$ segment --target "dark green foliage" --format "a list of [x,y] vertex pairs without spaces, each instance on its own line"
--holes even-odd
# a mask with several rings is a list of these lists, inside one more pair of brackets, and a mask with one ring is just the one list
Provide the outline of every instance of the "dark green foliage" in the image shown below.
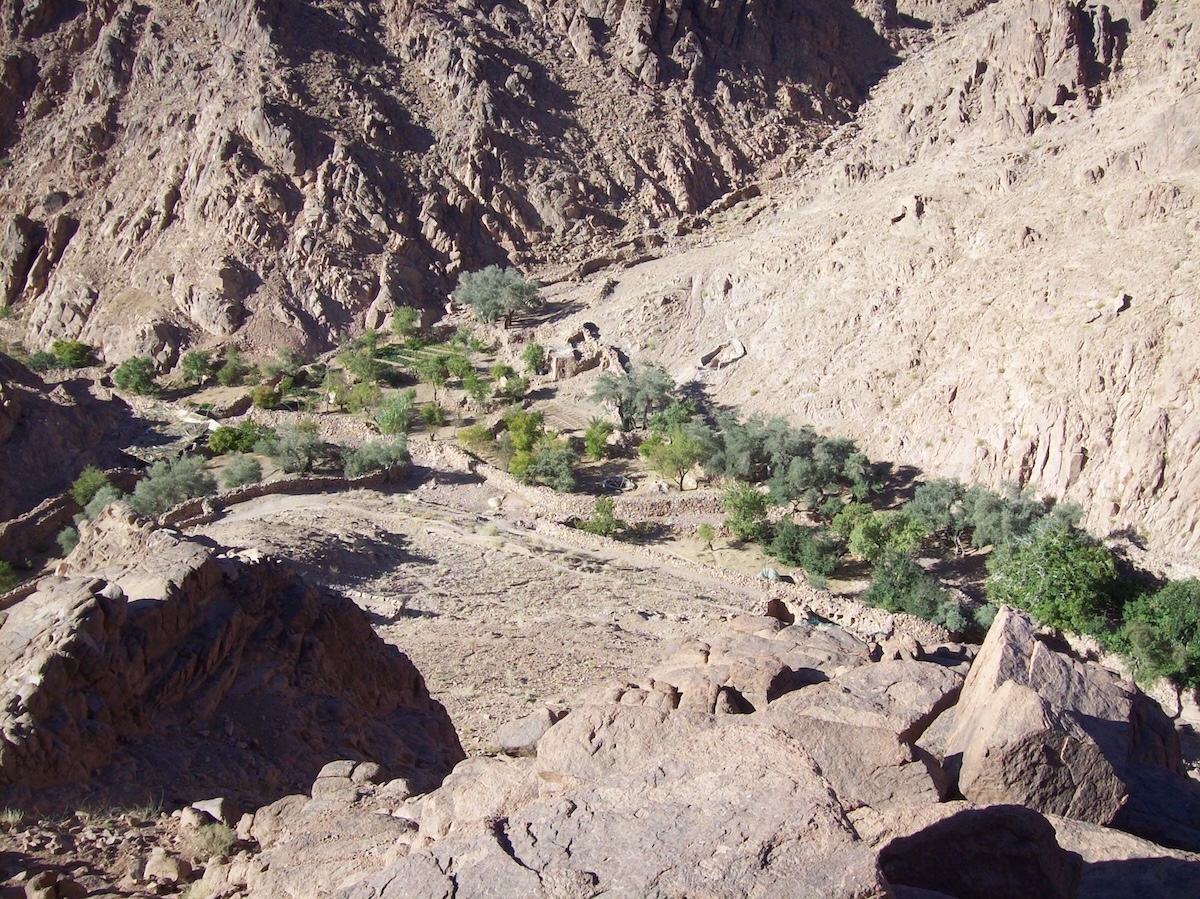
[[52,353],[44,351],[37,351],[30,355],[25,362],[26,367],[34,372],[43,373],[52,369],[59,367],[59,361]]
[[212,374],[213,364],[211,355],[208,351],[200,350],[190,350],[183,355],[181,362],[181,375],[186,382],[192,384],[203,384]]
[[649,419],[649,429],[655,434],[668,434],[677,429],[682,429],[692,421],[696,414],[696,405],[691,399],[673,399],[667,407],[660,411],[653,413]]
[[416,308],[408,306],[397,306],[392,313],[391,327],[394,335],[402,339],[406,339],[416,335],[420,328],[420,312]]
[[495,439],[490,431],[481,424],[474,424],[459,431],[457,435],[460,443],[469,450],[475,453],[480,453],[494,447]]
[[121,492],[114,486],[109,483],[100,488],[85,506],[82,516],[76,516],[76,524],[81,520],[93,520],[110,504],[123,498]]
[[604,459],[608,453],[608,439],[614,430],[611,423],[594,416],[589,422],[584,432],[585,449],[589,457],[596,461]]
[[967,619],[960,607],[912,557],[904,555],[893,555],[881,561],[876,568],[871,584],[861,599],[866,603],[880,607],[892,612],[902,612],[942,624],[950,631],[961,633],[968,625]]
[[513,449],[517,452],[530,452],[534,446],[544,436],[544,415],[540,412],[535,412],[518,409],[512,409],[504,417],[505,428],[510,437]]
[[247,453],[252,451],[258,442],[267,439],[273,439],[275,435],[271,428],[248,420],[244,420],[235,427],[220,426],[210,434],[208,442],[209,449],[216,454],[235,452]]
[[149,357],[135,357],[123,361],[113,372],[113,382],[117,388],[142,395],[151,394],[156,390],[155,377],[155,365]]
[[228,463],[221,476],[222,485],[227,489],[231,489],[260,482],[263,474],[261,465],[257,459],[252,456],[239,453],[231,456]]
[[802,568],[810,575],[829,576],[836,568],[840,554],[834,542],[824,530],[800,526],[791,521],[781,521],[776,526],[774,535],[766,551],[785,564]]
[[354,385],[345,392],[344,403],[347,410],[352,413],[374,409],[380,402],[382,398],[382,390],[375,381],[364,381]]
[[449,354],[437,353],[438,354],[420,356],[414,361],[414,366],[421,381],[430,384],[433,388],[433,394],[435,402],[439,391],[448,382],[450,375],[449,364],[451,358]]
[[1200,581],[1195,578],[1170,582],[1155,593],[1139,596],[1124,608],[1125,632],[1140,679],[1166,677],[1179,687],[1200,688]]
[[936,479],[919,485],[914,492],[913,499],[905,505],[904,510],[923,525],[930,534],[952,542],[960,556],[964,550],[963,539],[969,525],[968,511],[964,502],[966,487],[956,479]]
[[727,516],[723,522],[735,538],[742,541],[758,540],[766,534],[766,512],[770,502],[770,497],[751,485],[739,482],[732,485],[725,490],[722,496],[722,503]]
[[110,485],[110,480],[104,472],[93,466],[88,466],[83,469],[70,488],[70,494],[77,504],[81,506],[87,506],[94,496],[104,487]]
[[325,454],[325,443],[319,436],[314,422],[306,420],[296,424],[287,424],[280,428],[277,436],[259,441],[255,446],[255,451],[268,455],[285,473],[301,473],[308,472],[317,460]]
[[1008,604],[1028,612],[1051,627],[1098,635],[1109,631],[1108,620],[1117,613],[1114,593],[1118,584],[1114,560],[1110,552],[1084,531],[1051,521],[1038,527],[1026,538],[1013,545],[1000,547],[988,558],[988,596],[992,602]]
[[76,340],[55,340],[52,344],[52,352],[60,367],[67,368],[81,368],[94,364],[95,360],[94,350],[90,345]]
[[919,548],[926,531],[921,523],[904,511],[877,511],[857,518],[848,536],[848,548],[854,554],[873,565],[886,557],[901,555],[914,555]]
[[146,477],[138,483],[129,499],[130,506],[142,516],[155,517],[162,514],[179,503],[191,498],[215,493],[217,488],[215,480],[202,470],[198,460],[184,456],[173,460],[156,462],[150,468]]
[[225,351],[223,364],[217,373],[218,382],[223,386],[230,387],[241,385],[247,376],[249,370],[240,351],[234,347],[228,347]]
[[538,374],[542,372],[546,362],[547,356],[545,348],[536,342],[532,342],[525,347],[521,357],[527,368],[531,374]]
[[4,593],[13,589],[20,583],[21,578],[9,562],[0,561],[0,593]]
[[590,519],[579,526],[584,530],[597,536],[610,537],[628,528],[627,522],[616,518],[614,513],[615,503],[611,497],[602,496],[597,498],[595,503],[594,512]]
[[977,485],[965,491],[963,498],[967,522],[973,530],[972,541],[973,545],[980,548],[991,546],[997,548],[1009,546],[1030,533],[1035,523],[1047,515],[1045,506],[1026,492],[1012,484],[1005,484],[1000,494]]
[[520,312],[536,309],[540,304],[538,283],[525,280],[515,269],[491,265],[479,271],[461,275],[457,287],[452,296],[454,300],[473,309],[479,321],[490,324],[502,319],[505,329],[511,326],[513,316]]
[[345,477],[350,478],[359,477],[374,471],[386,470],[405,465],[410,461],[405,436],[401,435],[393,439],[368,442],[355,449],[343,447],[341,452]]
[[414,390],[407,390],[387,396],[375,416],[375,421],[381,433],[385,435],[393,435],[407,433],[411,424],[412,412],[416,399],[416,394]]
[[64,557],[68,555],[78,544],[80,537],[78,530],[75,527],[69,526],[60,531],[56,536],[56,540]]
[[445,413],[441,406],[436,403],[429,403],[421,407],[421,417],[424,424],[428,427],[439,427],[445,425],[446,421]]
[[263,384],[252,388],[249,394],[253,405],[257,408],[267,410],[276,408],[280,403],[282,399],[280,391],[276,388]]
[[462,381],[463,388],[475,403],[482,406],[486,403],[491,392],[491,385],[489,380],[472,369],[463,376]]
[[464,382],[469,375],[474,373],[474,370],[469,359],[464,355],[460,353],[454,353],[448,357],[446,365],[448,371],[450,375]]
[[360,383],[375,384],[380,376],[381,366],[377,356],[378,347],[376,331],[368,330],[353,342],[342,346],[337,357],[348,373]]

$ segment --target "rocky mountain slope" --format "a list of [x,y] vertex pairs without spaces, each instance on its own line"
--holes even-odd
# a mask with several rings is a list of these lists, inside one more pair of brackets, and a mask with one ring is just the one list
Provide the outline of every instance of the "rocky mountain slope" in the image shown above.
[[[927,476],[955,475],[996,485],[1008,479],[1082,504],[1095,530],[1131,528],[1148,534],[1155,549],[1186,553],[1200,546],[1196,498],[1200,493],[1197,358],[1197,136],[1200,132],[1195,5],[1185,3],[1083,5],[1005,0],[953,25],[877,85],[859,117],[772,195],[716,216],[713,228],[690,248],[559,293],[559,297],[588,305],[584,317],[637,358],[661,360],[682,380],[698,377],[715,397],[745,409],[779,413],[855,438],[874,456],[913,465]],[[719,370],[699,365],[707,353],[736,339],[749,353]]]
[[847,117],[891,59],[895,12],[885,3],[758,1],[749,7],[698,0],[510,4],[380,0],[133,3],[5,0],[3,5],[0,206],[0,307],[16,305],[32,345],[69,335],[97,344],[110,361],[145,351],[169,367],[181,342],[239,335],[262,344],[329,340],[344,329],[376,320],[395,303],[436,303],[459,271],[510,258],[529,263],[585,254],[677,221],[756,176],[766,162],[819,138]]

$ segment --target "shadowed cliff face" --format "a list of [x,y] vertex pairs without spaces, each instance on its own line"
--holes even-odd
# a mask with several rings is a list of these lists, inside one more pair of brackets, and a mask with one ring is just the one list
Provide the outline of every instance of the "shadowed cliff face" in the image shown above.
[[892,59],[886,35],[895,11],[879,3],[860,14],[850,3],[716,2],[589,3],[303,2],[299,0],[27,3],[10,0],[3,6],[0,215],[7,230],[0,256],[0,305],[14,305],[26,319],[26,342],[40,347],[56,337],[82,338],[98,345],[109,361],[144,353],[170,367],[183,344],[241,336],[263,344],[327,342],[343,329],[381,322],[394,303],[437,302],[459,271],[503,260],[568,262],[681,219],[757,175],[768,161],[813,143],[850,112]]

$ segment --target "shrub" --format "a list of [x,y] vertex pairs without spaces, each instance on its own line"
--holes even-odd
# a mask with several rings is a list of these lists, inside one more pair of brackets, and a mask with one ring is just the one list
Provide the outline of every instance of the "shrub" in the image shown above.
[[521,357],[526,366],[528,371],[532,374],[538,374],[542,372],[546,362],[547,356],[545,348],[536,342],[531,342],[524,349]]
[[234,453],[230,458],[228,463],[221,476],[222,485],[228,490],[247,485],[258,483],[262,480],[263,474],[261,465],[257,459],[251,456],[240,453]]
[[462,378],[463,388],[477,405],[483,406],[487,401],[491,393],[491,383],[486,377],[481,376],[473,369]]
[[803,568],[807,574],[827,576],[836,569],[839,555],[832,540],[821,530],[799,526],[790,521],[782,521],[776,527],[774,536],[766,551],[787,565]]
[[222,386],[229,387],[238,386],[242,384],[249,370],[245,363],[241,353],[236,347],[228,347],[225,351],[223,364],[217,374],[218,381]]
[[1188,579],[1171,582],[1156,592],[1138,597],[1124,608],[1124,628],[1139,677],[1143,680],[1164,677],[1181,687],[1200,688],[1200,579]]
[[892,555],[881,561],[876,567],[870,586],[862,598],[864,602],[892,612],[903,612],[934,621],[943,603],[948,602],[948,596],[914,559],[906,555]]
[[354,385],[345,393],[345,406],[347,410],[353,413],[374,409],[380,402],[382,398],[381,388],[373,381],[363,381]]
[[374,419],[381,433],[385,435],[392,435],[406,433],[410,429],[412,411],[416,398],[416,392],[412,389],[390,395],[382,404]]
[[741,541],[751,541],[764,537],[766,530],[766,512],[770,502],[769,497],[750,484],[736,483],[725,490],[722,496],[722,503],[727,515],[724,524],[735,538]]
[[117,388],[141,395],[145,395],[153,393],[156,387],[155,380],[155,365],[149,357],[133,357],[122,362],[113,372],[113,381]]
[[409,455],[405,438],[401,435],[389,441],[371,441],[355,449],[343,447],[342,458],[345,477],[350,478],[359,477],[373,471],[385,470],[408,463]]
[[244,419],[236,427],[220,426],[209,435],[208,448],[216,454],[224,454],[232,452],[250,453],[261,440],[274,438],[275,432],[269,427]]
[[263,453],[271,457],[274,463],[287,473],[303,473],[309,471],[313,465],[325,452],[325,443],[318,435],[315,422],[306,420],[296,424],[289,424],[282,426],[275,438],[261,441],[255,446],[255,451]]
[[158,461],[151,466],[146,477],[137,484],[129,500],[130,506],[142,516],[155,517],[162,514],[179,503],[192,498],[216,493],[217,486],[213,477],[202,470],[197,459],[184,456],[168,461]]
[[253,387],[249,394],[252,404],[257,408],[267,410],[276,408],[280,403],[282,398],[279,390],[266,384]]
[[391,323],[391,328],[394,335],[399,338],[406,339],[415,335],[420,330],[420,312],[416,308],[408,306],[397,306],[393,311]]
[[68,555],[78,544],[80,537],[78,530],[74,526],[69,526],[60,531],[56,536],[56,540],[64,557]]
[[193,384],[201,384],[211,376],[213,365],[211,353],[203,350],[190,350],[183,355],[181,362],[181,375],[186,382]]
[[642,427],[647,427],[652,414],[666,409],[673,403],[675,384],[670,375],[661,366],[647,365],[630,372],[604,372],[597,380],[591,399],[599,403],[608,402],[613,406],[620,420],[622,431],[630,431],[640,416]]
[[43,373],[59,366],[59,361],[52,353],[44,351],[37,351],[30,355],[25,362],[26,367],[34,372]]
[[450,373],[449,369],[450,355],[439,353],[434,355],[421,356],[415,360],[414,365],[420,380],[431,385],[433,389],[433,396],[436,403],[439,390],[444,387],[448,380]]
[[517,409],[513,409],[504,415],[505,428],[511,439],[513,449],[518,452],[530,452],[533,447],[544,435],[544,413]]
[[505,329],[509,328],[515,313],[535,309],[540,305],[538,283],[527,281],[514,269],[491,265],[479,271],[462,274],[452,296],[454,300],[473,309],[479,321],[490,324],[502,319]]
[[566,441],[543,438],[533,449],[528,462],[521,476],[527,482],[547,486],[559,492],[570,492],[575,489],[576,483],[573,468],[576,456]]
[[681,491],[686,476],[702,458],[704,451],[704,445],[699,439],[686,432],[680,427],[676,427],[672,432],[650,446],[649,452],[645,454],[650,466],[657,472],[674,480]]
[[99,489],[85,507],[81,517],[77,517],[76,524],[81,520],[94,520],[106,507],[122,498],[121,492],[112,484],[107,484]]
[[456,353],[447,357],[446,366],[449,374],[461,380],[465,380],[474,370],[473,366],[468,358],[460,353]]
[[55,340],[52,345],[52,353],[61,367],[66,368],[82,368],[93,364],[95,360],[93,348],[88,344],[75,340]]
[[586,452],[593,460],[600,461],[608,455],[608,439],[614,430],[611,423],[594,416],[589,422],[584,433],[584,440]]
[[430,403],[423,406],[421,410],[421,415],[423,423],[428,427],[438,427],[443,426],[446,422],[446,417],[444,411],[441,406],[436,403]]
[[458,440],[464,447],[473,452],[480,453],[485,451],[494,445],[495,440],[491,432],[481,424],[475,424],[462,429],[458,433]]
[[10,563],[2,561],[0,561],[0,593],[4,593],[10,591],[20,583],[21,579]]
[[699,525],[697,529],[697,538],[711,550],[713,542],[716,536],[716,532],[714,526],[710,523],[705,522]]
[[924,526],[905,511],[877,511],[858,518],[850,531],[848,545],[850,551],[871,564],[875,564],[887,556],[904,555],[915,553],[926,533]]
[[94,496],[105,486],[109,486],[111,482],[105,473],[97,468],[89,465],[83,469],[73,483],[70,489],[70,494],[77,504],[81,506],[87,506]]
[[1006,603],[1030,613],[1043,623],[1052,627],[1101,636],[1108,630],[1107,619],[1115,613],[1114,591],[1117,586],[1117,573],[1112,555],[1088,534],[1070,526],[1050,522],[1014,546],[1003,546],[988,557],[988,598],[997,603]]
[[593,515],[581,525],[582,529],[590,533],[604,537],[610,537],[628,527],[626,522],[616,518],[614,513],[615,503],[611,497],[601,496],[596,499]]

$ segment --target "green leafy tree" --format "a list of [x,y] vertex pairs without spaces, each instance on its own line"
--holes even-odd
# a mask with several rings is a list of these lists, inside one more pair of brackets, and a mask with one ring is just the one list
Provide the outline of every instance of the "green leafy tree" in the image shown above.
[[513,449],[518,452],[530,452],[534,446],[545,434],[543,413],[518,409],[512,409],[504,417],[505,428],[510,437]]
[[467,449],[475,453],[482,453],[494,447],[495,441],[493,434],[487,428],[480,424],[474,424],[459,431],[457,435],[459,442]]
[[450,355],[447,360],[446,367],[450,375],[464,382],[469,375],[474,373],[474,369],[468,357],[462,353],[457,352]]
[[335,406],[340,410],[344,410],[348,393],[350,388],[344,370],[328,368],[322,381],[321,390],[326,400],[330,405]]
[[146,477],[139,481],[128,500],[131,507],[140,514],[147,517],[159,516],[176,505],[188,499],[216,493],[217,485],[213,477],[202,470],[200,461],[191,457],[183,456],[175,459],[156,462],[149,469]]
[[675,399],[674,395],[675,385],[669,374],[660,366],[645,365],[628,372],[604,372],[598,378],[591,397],[594,402],[611,404],[616,412],[623,432],[631,430],[640,418],[642,427],[648,427],[651,415],[667,409]]
[[722,504],[727,516],[723,522],[735,538],[741,541],[750,541],[759,539],[766,534],[766,515],[770,502],[769,496],[751,485],[739,482],[727,488],[722,495]]
[[64,558],[79,544],[80,535],[76,527],[68,526],[60,531],[55,537]]
[[704,444],[678,426],[652,447],[647,457],[652,468],[659,473],[674,480],[681,491],[686,476],[703,457]]
[[25,366],[31,371],[38,373],[43,373],[55,368],[59,367],[59,361],[52,353],[45,351],[38,351],[31,354],[25,361]]
[[260,462],[252,456],[239,453],[231,456],[228,463],[221,476],[222,485],[227,489],[231,490],[246,485],[258,483],[262,480],[263,474]]
[[155,375],[155,365],[149,357],[133,357],[122,362],[113,372],[113,381],[117,388],[141,395],[147,395],[152,393],[156,390]]
[[449,379],[450,374],[449,365],[450,357],[446,354],[440,353],[438,354],[421,356],[415,360],[414,366],[421,381],[430,384],[433,389],[433,399],[436,404],[439,392],[445,385]]
[[424,424],[430,428],[443,426],[446,422],[445,412],[439,404],[435,403],[428,403],[421,407],[421,417]]
[[103,488],[110,485],[110,479],[104,472],[97,468],[89,465],[82,470],[71,486],[70,493],[75,502],[82,507],[87,506],[94,496]]
[[543,371],[546,363],[547,356],[545,348],[541,345],[535,342],[531,342],[524,349],[521,357],[527,368],[531,374],[538,374]]
[[85,506],[82,516],[76,516],[76,525],[82,520],[93,520],[108,506],[122,498],[122,494],[115,486],[108,484],[101,488]]
[[382,400],[382,391],[378,384],[373,381],[362,381],[352,386],[345,394],[345,408],[352,413],[373,410]]
[[457,287],[452,296],[455,301],[473,309],[479,321],[490,324],[502,319],[505,329],[511,327],[512,319],[517,313],[534,310],[540,305],[539,286],[536,282],[527,281],[514,269],[491,265],[479,271],[461,275]]
[[325,444],[318,434],[315,422],[307,419],[295,424],[286,424],[280,428],[276,437],[260,441],[255,447],[255,451],[269,456],[286,473],[307,473],[325,453]]
[[716,536],[716,532],[714,527],[711,523],[705,522],[699,525],[697,529],[697,537],[711,553],[713,549],[713,542]]
[[926,533],[924,526],[910,515],[902,511],[878,511],[860,519],[854,526],[849,535],[848,546],[851,553],[874,565],[885,557],[900,555],[911,555],[917,551]]
[[883,559],[876,567],[872,581],[862,598],[864,602],[894,612],[902,612],[942,624],[950,631],[960,633],[967,629],[968,621],[959,604],[910,556],[897,554]]
[[589,422],[584,432],[584,439],[585,449],[589,457],[596,461],[602,461],[608,454],[608,440],[613,431],[611,423],[594,416]]
[[472,369],[464,375],[462,380],[463,388],[475,403],[479,406],[485,406],[491,393],[491,385],[489,380]]
[[1012,546],[1003,546],[988,557],[988,598],[997,603],[1005,603],[1030,613],[1046,625],[1079,633],[1102,634],[1108,630],[1107,619],[1115,613],[1114,591],[1117,585],[1115,561],[1109,551],[1084,532],[1069,526],[1050,522]]
[[225,454],[233,452],[247,453],[252,451],[259,442],[265,439],[273,439],[275,434],[272,429],[264,425],[245,419],[235,427],[221,425],[209,435],[208,446],[211,451],[217,454]]
[[930,534],[940,537],[953,545],[957,554],[962,555],[965,551],[965,535],[969,527],[969,514],[964,501],[966,494],[966,487],[958,479],[936,479],[921,484],[915,489],[913,499],[904,506],[904,511],[922,524]]
[[682,429],[692,420],[696,413],[695,403],[689,399],[672,399],[667,407],[660,411],[652,413],[649,418],[649,429],[655,434],[669,434],[677,429]]
[[[566,441],[543,437],[528,455],[528,460],[521,468],[520,478],[526,482],[547,486],[558,492],[570,492],[575,489],[576,481],[574,473],[575,455]],[[518,452],[513,461],[522,454]]]
[[186,383],[198,385],[203,383],[212,375],[213,365],[211,353],[204,350],[189,350],[183,356],[181,362],[181,374]]

